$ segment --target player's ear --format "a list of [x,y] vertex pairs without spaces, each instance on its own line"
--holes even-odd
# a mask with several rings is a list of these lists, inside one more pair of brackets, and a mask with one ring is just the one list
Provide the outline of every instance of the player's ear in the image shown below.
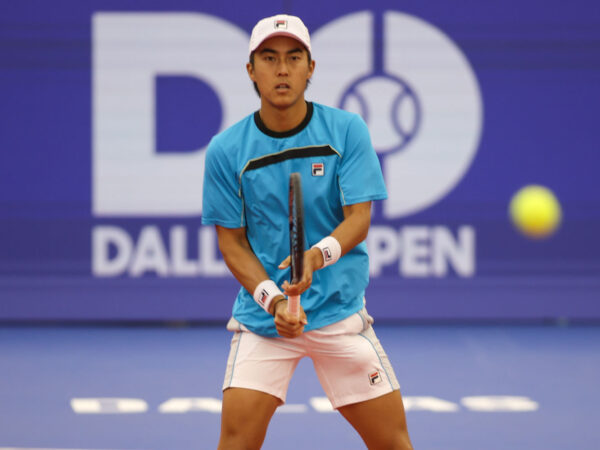
[[311,78],[314,72],[315,66],[316,65],[315,61],[311,59],[311,60],[309,64],[309,70],[307,78],[307,80]]
[[249,76],[252,81],[255,82],[254,75],[254,69],[253,65],[249,62],[246,64],[246,68]]

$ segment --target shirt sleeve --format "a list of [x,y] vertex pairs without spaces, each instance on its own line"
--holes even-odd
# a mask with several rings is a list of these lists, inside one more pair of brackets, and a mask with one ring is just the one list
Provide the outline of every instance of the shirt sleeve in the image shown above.
[[219,225],[228,228],[239,228],[245,226],[243,211],[243,201],[241,197],[240,189],[235,170],[231,167],[231,163],[222,149],[213,140],[209,145],[206,155],[204,173],[203,190],[202,223],[206,225]]
[[387,199],[387,194],[379,160],[372,145],[367,125],[360,116],[354,115],[350,122],[345,143],[345,148],[338,174],[339,180],[341,201],[342,205],[346,205],[375,200]]

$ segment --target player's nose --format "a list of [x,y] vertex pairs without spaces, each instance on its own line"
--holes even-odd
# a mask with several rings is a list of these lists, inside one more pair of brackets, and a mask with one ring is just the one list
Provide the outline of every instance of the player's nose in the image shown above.
[[280,76],[287,76],[289,72],[287,63],[284,61],[280,61],[277,68],[277,75]]

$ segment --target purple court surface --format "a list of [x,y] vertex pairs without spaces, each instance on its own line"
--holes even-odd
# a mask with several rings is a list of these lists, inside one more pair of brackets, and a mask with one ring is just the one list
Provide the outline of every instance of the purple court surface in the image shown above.
[[[183,450],[216,448],[219,432],[220,389],[231,336],[222,326],[26,326],[6,325],[0,328],[0,449],[150,449]],[[375,323],[376,330],[396,370],[405,399],[409,427],[415,450],[600,449],[600,431],[597,408],[600,403],[600,326],[514,325],[397,325]],[[286,405],[279,409],[270,426],[263,449],[358,449],[365,448],[358,436],[339,414],[330,411],[309,359],[301,362],[293,378]]]

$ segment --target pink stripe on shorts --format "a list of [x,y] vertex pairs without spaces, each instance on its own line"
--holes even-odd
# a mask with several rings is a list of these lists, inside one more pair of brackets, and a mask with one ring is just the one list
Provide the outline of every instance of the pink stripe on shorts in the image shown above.
[[312,359],[322,387],[334,408],[358,402],[369,400],[399,389],[399,385],[390,363],[371,325],[373,320],[364,309],[343,320],[320,329],[309,331],[296,338],[270,338],[257,335],[232,318],[226,327],[235,333],[232,339],[223,388],[237,387],[258,390],[279,398],[284,404],[291,377],[300,359],[307,356]]

